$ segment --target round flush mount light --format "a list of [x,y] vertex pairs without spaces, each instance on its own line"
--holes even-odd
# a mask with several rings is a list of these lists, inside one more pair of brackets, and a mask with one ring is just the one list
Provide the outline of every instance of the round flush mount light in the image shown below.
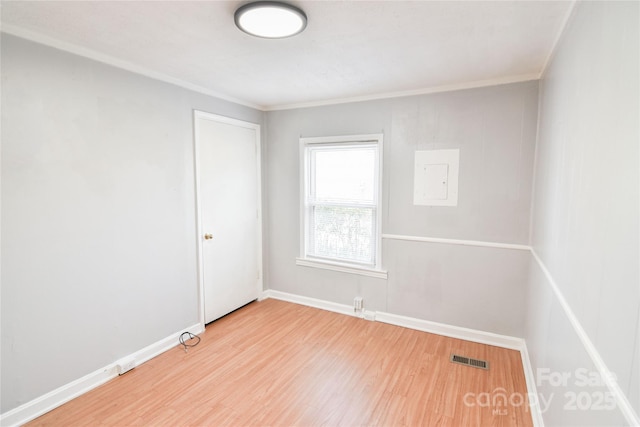
[[237,9],[234,16],[236,25],[239,29],[248,34],[259,37],[268,38],[283,38],[295,35],[303,31],[307,24],[307,18],[305,13],[300,9],[294,6],[288,4],[275,1],[259,1],[244,5]]

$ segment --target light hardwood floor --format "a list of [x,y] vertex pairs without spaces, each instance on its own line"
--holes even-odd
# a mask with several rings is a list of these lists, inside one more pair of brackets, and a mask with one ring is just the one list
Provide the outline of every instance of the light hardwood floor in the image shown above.
[[[275,300],[268,300],[253,303],[209,325],[201,336],[201,343],[187,352],[178,346],[100,387],[32,421],[29,426],[109,425],[114,426],[144,425],[154,426],[429,426],[531,426],[532,422],[528,406],[517,397],[527,395],[520,354],[516,351],[449,338]],[[490,361],[489,371],[450,363],[451,352]]]

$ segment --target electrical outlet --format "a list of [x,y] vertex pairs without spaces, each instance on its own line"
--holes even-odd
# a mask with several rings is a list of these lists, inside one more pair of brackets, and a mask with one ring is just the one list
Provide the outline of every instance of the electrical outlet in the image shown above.
[[354,298],[354,311],[359,311],[363,310],[363,298],[360,296],[358,296]]

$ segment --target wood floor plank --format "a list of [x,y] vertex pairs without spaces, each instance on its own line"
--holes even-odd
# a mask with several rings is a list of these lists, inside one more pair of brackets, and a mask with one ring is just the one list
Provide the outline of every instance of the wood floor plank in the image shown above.
[[[440,336],[274,300],[266,300],[251,304],[209,325],[201,336],[201,343],[186,353],[178,346],[98,388],[32,421],[30,426],[330,426],[532,426],[532,421],[526,401],[526,387],[519,352]],[[490,361],[490,370],[485,370],[454,364],[448,361],[451,353]],[[525,401],[514,405],[499,405],[501,393],[508,397],[521,395]]]

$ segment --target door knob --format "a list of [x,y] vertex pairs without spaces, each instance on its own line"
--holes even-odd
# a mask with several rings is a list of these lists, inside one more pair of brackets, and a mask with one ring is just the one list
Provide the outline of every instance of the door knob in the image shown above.
[[208,234],[208,233],[204,235],[204,239],[207,240],[209,240],[213,238],[213,235],[212,234]]

